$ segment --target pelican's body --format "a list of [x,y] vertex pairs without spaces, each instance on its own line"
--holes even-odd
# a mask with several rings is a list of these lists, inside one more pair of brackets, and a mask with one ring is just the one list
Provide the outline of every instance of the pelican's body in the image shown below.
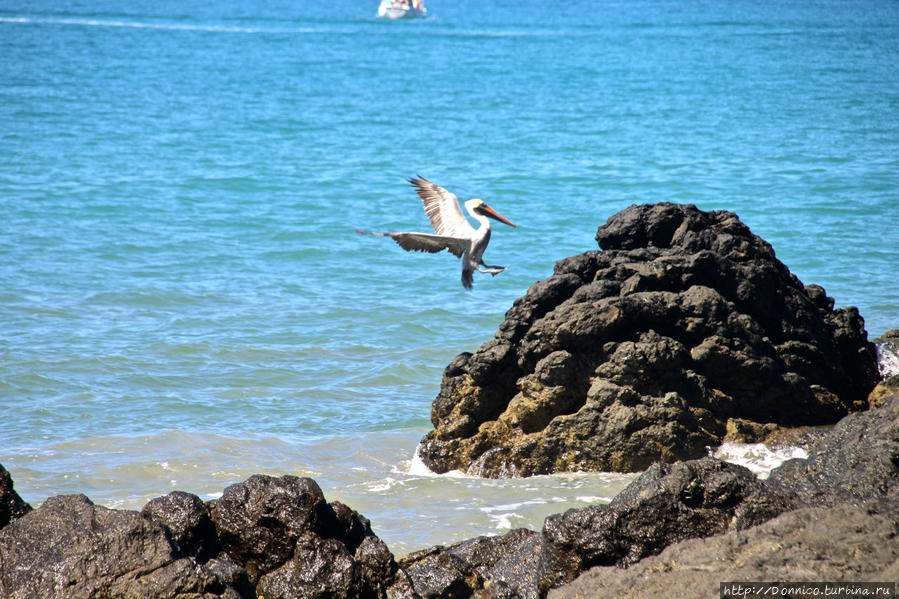
[[479,229],[474,229],[462,213],[457,197],[445,189],[423,178],[419,177],[409,179],[422,201],[425,212],[434,228],[435,234],[411,232],[383,233],[356,230],[361,233],[390,237],[406,251],[423,251],[434,253],[447,250],[462,259],[462,284],[467,290],[472,288],[474,271],[495,275],[506,270],[506,267],[486,265],[483,261],[483,255],[489,243],[491,232],[490,217],[511,226],[516,226],[496,212],[479,199],[472,199],[465,202],[465,207],[470,216],[480,223]]

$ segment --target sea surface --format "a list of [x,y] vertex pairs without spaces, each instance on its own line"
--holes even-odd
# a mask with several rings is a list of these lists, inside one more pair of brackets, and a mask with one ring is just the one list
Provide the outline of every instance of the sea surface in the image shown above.
[[[36,505],[54,494],[84,493],[103,506],[139,509],[149,499],[179,488],[208,499],[255,473],[312,475],[327,494],[362,512],[396,553],[522,526],[539,529],[545,515],[613,497],[634,475],[579,473],[508,481],[432,475],[413,457],[418,440],[432,427],[428,417],[444,368],[454,357],[491,339],[507,309],[562,258],[595,248],[595,228],[632,203],[670,201],[735,211],[803,282],[821,284],[840,306],[858,306],[872,338],[899,326],[899,7],[895,0],[676,1],[672,0],[427,0],[428,18],[411,21],[378,20],[376,0],[247,0],[219,3],[191,0],[4,0],[0,5],[0,458],[24,499]],[[356,235],[354,229],[428,231],[428,222],[406,178],[420,174],[466,198],[481,197],[519,227],[496,224],[486,262],[511,266],[499,276],[477,275],[473,292],[462,290],[458,260],[449,255],[407,254],[387,239]]]

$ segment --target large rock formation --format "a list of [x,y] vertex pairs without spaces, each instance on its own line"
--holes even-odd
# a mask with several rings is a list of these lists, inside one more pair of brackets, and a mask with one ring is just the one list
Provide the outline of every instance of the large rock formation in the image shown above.
[[570,470],[641,471],[657,460],[670,462],[701,457],[724,437],[728,419],[790,426],[831,424],[850,411],[866,408],[866,397],[879,378],[874,347],[869,341],[856,308],[837,309],[821,287],[802,284],[775,256],[772,246],[751,232],[733,213],[665,203],[630,207],[611,218],[596,234],[601,249],[559,261],[551,278],[536,283],[509,310],[495,337],[473,354],[460,354],[447,368],[431,413],[435,429],[422,440],[419,452],[425,463],[438,473],[458,469],[486,477],[521,476]]
[[0,533],[0,596],[15,598],[135,597],[191,599],[277,597],[480,599],[542,599],[549,591],[559,598],[613,596],[628,588],[628,596],[649,596],[673,588],[679,597],[708,597],[724,580],[896,580],[899,576],[899,459],[899,393],[892,393],[878,409],[847,416],[811,448],[809,459],[788,461],[762,482],[744,468],[708,457],[672,465],[660,463],[651,466],[608,505],[588,506],[546,518],[542,531],[516,530],[502,536],[474,538],[449,547],[436,547],[395,560],[364,517],[338,502],[327,503],[314,480],[301,478],[258,476],[227,488],[220,500],[204,502],[190,493],[175,492],[149,502],[141,512],[102,508],[81,495],[53,497],[35,510],[24,509],[7,475],[3,492],[20,508]]
[[[548,599],[593,599],[597,597],[627,597],[631,599],[653,599],[658,597],[675,596],[686,599],[717,597],[722,581],[742,581],[745,589],[747,581],[831,582],[831,595],[841,582],[878,581],[895,583],[899,577],[899,553],[896,548],[896,538],[899,533],[895,512],[881,515],[864,507],[845,504],[832,508],[810,508],[792,511],[758,527],[745,531],[674,544],[659,555],[644,560],[632,568],[599,567],[589,571],[569,585],[550,591]],[[880,596],[888,596],[884,592],[892,587],[884,585]],[[841,596],[863,596],[858,591]],[[824,597],[825,589],[819,589],[819,594]]]
[[20,515],[0,531],[0,596],[18,599],[32,598],[145,597],[193,599],[219,597],[234,599],[262,596],[269,598],[415,598],[411,583],[386,546],[372,531],[368,520],[339,502],[327,503],[315,481],[289,476],[277,478],[257,475],[242,483],[228,487],[218,501],[204,502],[190,493],[176,492],[149,502],[141,512],[103,508],[82,495],[51,497],[37,509]]
[[717,592],[717,583],[728,580],[895,580],[899,575],[899,524],[899,393],[892,394],[879,409],[848,416],[811,448],[809,459],[788,461],[762,482],[744,468],[708,457],[672,465],[655,463],[607,505],[590,506],[547,517],[541,532],[518,530],[499,537],[473,539],[448,547],[434,547],[399,559],[423,598],[442,599],[476,596],[515,599],[540,599],[553,589],[550,597],[571,598],[627,595],[641,597],[674,593],[679,597],[707,597]]
[[831,432],[811,448],[808,459],[792,460],[775,469],[763,484],[763,493],[745,502],[742,509],[755,510],[754,501],[763,496],[771,507],[779,503],[792,509],[754,528],[676,543],[626,569],[601,566],[587,571],[573,582],[549,593],[550,599],[575,599],[602,596],[656,597],[676,589],[679,597],[707,597],[717,593],[721,581],[881,581],[899,584],[899,444],[899,393],[893,392],[876,410],[847,416]]

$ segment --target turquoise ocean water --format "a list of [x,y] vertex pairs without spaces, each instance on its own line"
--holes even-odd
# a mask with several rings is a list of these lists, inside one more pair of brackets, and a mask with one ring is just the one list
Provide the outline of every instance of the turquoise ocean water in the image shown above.
[[[575,474],[504,482],[427,474],[413,463],[414,446],[426,430],[443,369],[453,357],[490,339],[511,303],[534,282],[550,275],[555,261],[596,247],[592,236],[609,216],[633,203],[672,201],[735,211],[804,282],[823,285],[839,306],[858,305],[872,338],[899,324],[899,3],[889,0],[751,2],[426,0],[430,17],[406,23],[378,20],[376,0],[195,2],[5,0],[0,8],[0,457],[25,499],[37,504],[51,494],[83,492],[102,505],[133,508],[176,488],[208,498],[256,472],[315,476],[327,494],[361,511],[396,552],[522,526],[539,527],[545,515],[611,497],[631,476]],[[481,197],[520,227],[496,226],[486,261],[512,266],[498,277],[478,276],[470,294],[459,285],[459,262],[449,255],[407,254],[388,240],[356,235],[352,229],[427,230],[427,221],[405,178],[419,173],[467,198]]]

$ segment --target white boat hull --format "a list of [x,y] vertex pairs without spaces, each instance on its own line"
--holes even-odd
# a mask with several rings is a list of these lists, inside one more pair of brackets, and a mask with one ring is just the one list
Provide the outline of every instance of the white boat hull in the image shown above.
[[413,18],[420,18],[426,16],[426,9],[419,9],[411,7],[405,7],[398,3],[391,2],[390,0],[385,0],[381,2],[378,11],[378,16],[382,18],[394,19]]

